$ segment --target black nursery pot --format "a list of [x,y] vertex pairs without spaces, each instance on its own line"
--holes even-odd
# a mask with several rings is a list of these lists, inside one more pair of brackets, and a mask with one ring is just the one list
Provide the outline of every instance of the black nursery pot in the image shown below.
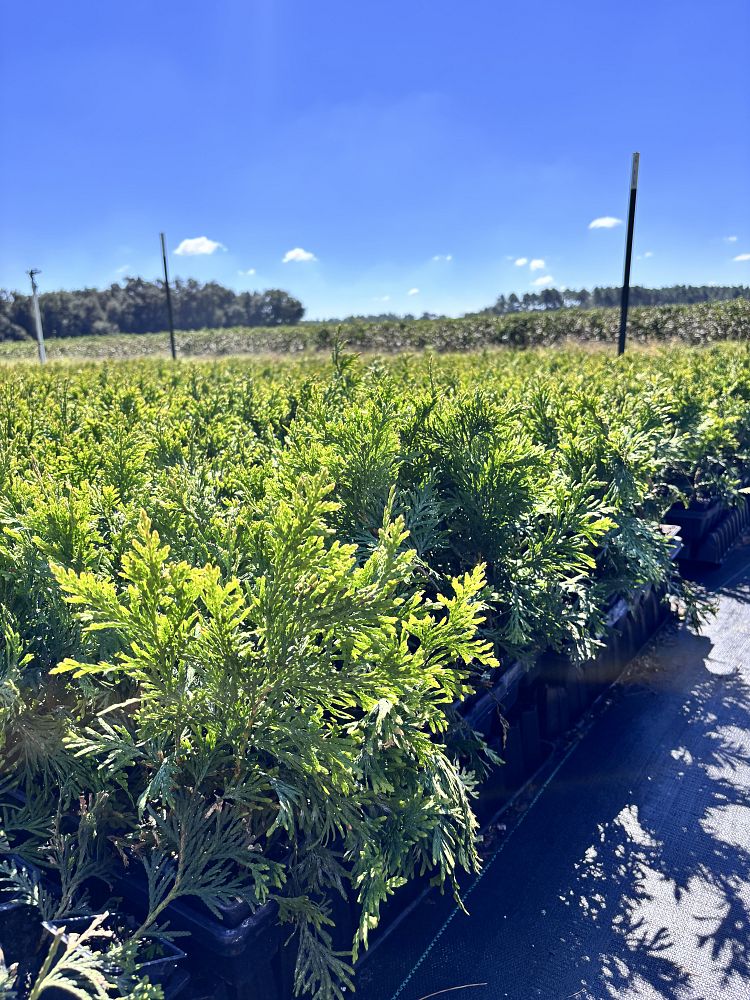
[[[162,954],[139,963],[137,967],[138,976],[147,977],[152,984],[160,984],[164,989],[166,997],[176,996],[176,992],[170,987],[174,980],[180,964],[186,957],[186,953],[169,941],[160,937],[152,938]],[[92,916],[82,916],[44,922],[43,927],[51,936],[63,931],[62,938],[67,945],[71,933],[80,934],[91,924]],[[97,939],[93,939],[90,947],[87,942],[83,947],[96,951]],[[181,985],[184,986],[184,982],[180,976]],[[106,921],[103,927],[107,927]]]
[[[10,891],[0,891],[0,942],[7,966],[18,963],[22,970],[29,970],[34,967],[40,948],[43,933],[42,920],[38,909],[23,902],[12,899]],[[35,881],[42,883],[46,881],[40,870],[33,864],[13,854],[3,855],[4,860],[14,863],[18,869],[23,869]]]
[[29,960],[38,953],[43,931],[42,922],[37,910],[21,902],[0,902],[0,941],[6,965],[12,965],[18,963],[22,970],[33,963]]
[[[237,922],[243,903],[222,907],[220,917],[215,916],[198,900],[186,898],[172,902],[165,912],[170,928],[188,934],[186,938],[190,967],[204,979],[210,974],[229,985],[231,989],[241,988],[243,997],[255,1000],[277,1000],[292,993],[282,990],[282,977],[279,967],[284,943],[290,932],[278,923],[278,905],[271,900]],[[124,909],[137,914],[146,913],[148,903],[148,891],[144,877],[131,872],[114,878],[112,887],[117,896],[122,897]]]

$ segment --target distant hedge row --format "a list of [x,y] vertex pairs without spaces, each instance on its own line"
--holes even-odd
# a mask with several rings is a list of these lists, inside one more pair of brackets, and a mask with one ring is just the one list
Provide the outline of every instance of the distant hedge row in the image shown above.
[[[338,339],[357,350],[384,353],[430,349],[440,352],[463,351],[503,346],[521,349],[565,343],[616,344],[619,324],[619,311],[614,309],[589,310],[568,309],[554,312],[519,313],[500,317],[478,316],[459,319],[361,321],[345,323],[310,323],[294,326],[260,327],[239,326],[222,329],[183,330],[177,333],[177,350],[180,357],[211,357],[250,354],[294,354],[329,350]],[[740,300],[685,306],[641,307],[629,311],[629,343],[661,343],[673,341],[694,345],[730,340],[750,340],[750,301]],[[167,335],[163,334],[67,337],[48,341],[49,358],[132,358],[168,354]],[[33,358],[36,349],[33,340],[0,343],[0,358]]]
[[[339,328],[344,340],[356,347],[386,351],[429,347],[442,351],[471,349],[486,346],[507,346],[521,348],[552,345],[567,341],[615,344],[619,328],[619,309],[586,310],[568,309],[556,311],[519,313],[497,317],[479,316],[465,318],[382,323],[353,323]],[[750,339],[750,300],[739,299],[734,301],[706,303],[689,306],[638,307],[629,312],[628,336],[635,343],[675,341],[697,345],[722,340]],[[306,325],[293,331],[276,331],[280,350],[284,334],[297,340],[307,337],[310,346],[327,348],[336,334],[336,327]]]
[[[357,349],[387,352],[430,348],[442,352],[496,346],[523,348],[552,345],[570,341],[582,343],[616,344],[619,327],[619,309],[584,310],[567,309],[558,311],[520,313],[503,316],[474,316],[457,319],[358,321],[341,324],[324,323],[266,329],[216,331],[214,340],[220,354],[264,351],[285,353],[307,350],[328,350],[338,339]],[[686,306],[638,307],[629,312],[628,335],[631,341],[640,343],[676,341],[696,345],[725,340],[750,339],[750,300],[736,300]],[[190,342],[208,335],[208,330],[181,338],[184,353],[189,353]]]

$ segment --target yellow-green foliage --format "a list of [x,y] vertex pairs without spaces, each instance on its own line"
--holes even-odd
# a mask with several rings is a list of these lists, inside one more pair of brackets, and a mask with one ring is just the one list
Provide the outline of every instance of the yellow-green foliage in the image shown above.
[[[0,805],[0,849],[15,847],[65,869],[64,884],[77,887],[81,872],[115,870],[123,853],[144,870],[151,906],[135,940],[155,932],[170,901],[191,894],[210,907],[242,895],[253,905],[277,899],[281,919],[295,925],[299,947],[297,985],[323,998],[338,996],[351,977],[346,957],[333,952],[329,930],[332,894],[353,890],[362,910],[353,954],[377,922],[381,902],[423,868],[445,880],[477,865],[472,797],[486,756],[462,757],[452,736],[450,705],[470,693],[477,678],[513,656],[529,659],[550,645],[584,659],[596,650],[611,600],[651,582],[692,603],[675,575],[658,522],[675,499],[739,498],[750,439],[750,355],[743,345],[698,349],[679,348],[615,358],[579,351],[358,360],[336,349],[332,362],[137,363],[5,368],[0,373],[0,758],[6,791],[22,790],[26,806],[7,796]],[[96,835],[72,839],[60,817],[69,812]]]

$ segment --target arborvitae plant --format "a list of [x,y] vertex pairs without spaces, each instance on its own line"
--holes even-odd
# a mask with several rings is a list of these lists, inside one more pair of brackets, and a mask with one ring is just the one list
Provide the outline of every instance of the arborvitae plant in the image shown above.
[[332,955],[328,930],[331,891],[339,891],[342,875],[353,883],[362,909],[357,941],[365,943],[385,898],[418,870],[433,869],[440,880],[452,879],[458,868],[476,869],[475,822],[469,804],[474,785],[435,737],[447,730],[445,707],[468,693],[468,664],[494,665],[491,645],[476,635],[483,618],[483,576],[480,568],[452,582],[452,593],[427,602],[412,585],[415,553],[405,547],[406,530],[386,512],[376,545],[364,563],[357,563],[356,546],[335,541],[325,517],[336,509],[324,480],[311,477],[293,491],[281,480],[250,527],[245,578],[223,580],[217,569],[174,562],[145,517],[132,551],[124,557],[121,580],[54,566],[55,576],[90,637],[102,632],[118,638],[118,649],[107,661],[64,660],[52,673],[70,675],[75,718],[64,743],[78,761],[89,761],[92,790],[106,782],[139,818],[120,844],[147,868],[151,913],[140,934],[156,923],[168,903],[182,895],[198,896],[210,906],[240,895],[256,906],[270,897],[279,899],[281,918],[295,923],[299,936],[298,979],[321,996],[333,995],[346,978],[341,956]]

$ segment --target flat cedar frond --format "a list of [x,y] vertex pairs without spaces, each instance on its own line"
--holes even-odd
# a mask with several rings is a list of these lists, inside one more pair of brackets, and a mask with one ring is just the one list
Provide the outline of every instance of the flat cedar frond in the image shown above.
[[282,923],[292,922],[295,926],[298,949],[295,973],[295,990],[298,995],[328,996],[332,1000],[344,1000],[345,991],[353,989],[352,968],[348,955],[333,951],[331,936],[327,928],[333,924],[328,907],[314,901],[305,895],[280,899],[279,917]]
[[40,878],[22,865],[17,865],[14,861],[0,860],[0,903],[16,902],[38,910],[40,915],[44,919],[50,919],[55,916],[56,906],[56,899],[53,893],[47,890],[42,884]]
[[15,989],[17,974],[17,966],[13,965],[9,967],[6,965],[4,955],[0,947],[0,1000],[18,1000],[19,994]]
[[112,935],[102,927],[109,914],[105,913],[93,917],[90,924],[80,934],[70,933],[64,942],[65,929],[56,929],[39,973],[28,994],[28,1000],[36,1000],[50,990],[56,990],[77,1000],[114,1000],[118,998],[134,1000],[163,1000],[164,995],[161,987],[151,985],[134,977],[126,979],[114,971],[111,957],[106,951],[98,952],[91,949],[92,941],[106,939]]
[[172,807],[165,811],[149,810],[150,835],[155,845],[150,853],[139,855],[146,872],[149,892],[149,912],[135,936],[140,937],[154,927],[161,914],[171,902],[183,896],[196,896],[214,913],[218,915],[218,904],[227,903],[240,896],[257,905],[264,902],[272,888],[278,888],[281,882],[281,870],[277,864],[264,858],[250,843],[242,816],[225,804],[212,808],[198,796],[183,794],[176,797]]
[[57,798],[51,789],[40,790],[34,795],[25,796],[25,802],[12,795],[17,784],[9,784],[0,791],[0,849],[9,849],[9,842],[14,842],[14,852],[32,860],[36,857],[37,848],[48,838],[53,828],[57,805]]

